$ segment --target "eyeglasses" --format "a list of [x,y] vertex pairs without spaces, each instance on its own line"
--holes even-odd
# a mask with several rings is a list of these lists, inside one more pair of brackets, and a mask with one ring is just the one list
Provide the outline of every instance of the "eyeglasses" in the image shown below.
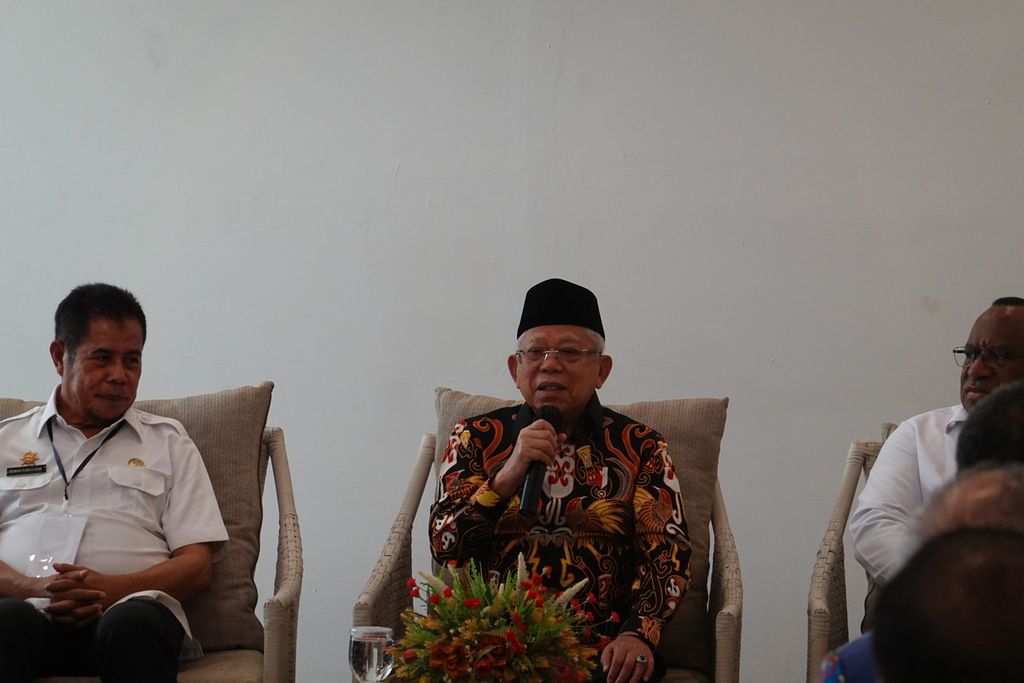
[[533,364],[541,362],[551,355],[566,365],[577,363],[586,355],[601,355],[601,350],[588,348],[580,349],[572,347],[564,347],[556,349],[545,349],[537,347],[533,347],[523,350],[517,350],[515,353],[521,362]]
[[999,347],[983,349],[968,345],[954,348],[953,352],[955,363],[960,367],[968,367],[983,356],[987,367],[1002,368],[1008,361],[1024,358],[1024,353],[1010,351],[1003,347]]

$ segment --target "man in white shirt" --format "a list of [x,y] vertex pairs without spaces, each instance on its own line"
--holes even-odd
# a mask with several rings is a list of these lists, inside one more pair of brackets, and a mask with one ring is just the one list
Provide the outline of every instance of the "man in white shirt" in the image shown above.
[[77,287],[58,306],[50,354],[61,381],[46,405],[0,422],[0,590],[0,680],[26,682],[43,675],[98,675],[105,681],[176,681],[178,656],[198,655],[180,601],[210,585],[213,550],[228,539],[213,491],[198,450],[178,422],[132,408],[142,370],[142,351],[146,336],[146,318],[133,294],[111,285],[91,284]]
[[941,486],[956,474],[956,448],[960,430],[967,415],[986,395],[1005,383],[1024,377],[1024,298],[1006,297],[997,300],[975,321],[965,346],[954,349],[954,357],[962,368],[960,380],[960,404],[918,415],[900,424],[884,444],[849,521],[855,557],[879,584],[885,584],[901,566],[908,553],[913,516],[926,500]]

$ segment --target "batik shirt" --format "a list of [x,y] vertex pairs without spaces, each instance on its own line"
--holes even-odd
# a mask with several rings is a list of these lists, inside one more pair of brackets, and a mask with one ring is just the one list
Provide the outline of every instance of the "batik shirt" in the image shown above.
[[[504,576],[515,567],[520,552],[532,573],[542,574],[549,589],[561,591],[585,578],[596,601],[594,639],[630,630],[657,647],[663,625],[673,616],[689,584],[691,551],[678,480],[663,437],[651,428],[601,406],[595,394],[586,408],[586,416],[559,451],[542,484],[540,512],[525,517],[518,512],[519,494],[503,500],[490,488],[494,477],[512,453],[520,429],[535,420],[530,406],[504,408],[456,424],[439,467],[438,499],[431,509],[431,553],[438,564],[478,562],[489,576]],[[612,620],[614,611],[621,623]]]

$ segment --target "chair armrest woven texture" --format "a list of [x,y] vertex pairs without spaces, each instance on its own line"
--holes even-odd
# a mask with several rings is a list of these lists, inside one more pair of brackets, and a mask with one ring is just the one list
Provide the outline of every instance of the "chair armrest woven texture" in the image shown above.
[[412,528],[421,499],[433,465],[434,456],[435,434],[427,433],[422,437],[418,458],[398,514],[392,526],[373,572],[353,607],[352,626],[378,625],[393,628],[396,639],[403,633],[401,612],[412,604],[406,583],[412,573]]
[[734,537],[728,519],[720,484],[716,481],[711,516],[711,522],[714,535],[713,557],[709,601],[709,611],[714,621],[714,683],[738,683],[739,677],[743,589],[739,557]]
[[881,446],[882,441],[853,441],[850,447],[838,492],[829,522],[819,548],[812,575],[807,607],[808,619],[807,682],[812,683],[822,660],[826,653],[849,641],[845,567],[844,560],[844,535],[860,478],[876,457]]
[[279,512],[279,531],[274,595],[264,603],[265,636],[264,649],[264,683],[294,682],[296,677],[297,629],[299,605],[303,573],[302,544],[283,432],[279,427],[265,430],[263,439],[273,472]]

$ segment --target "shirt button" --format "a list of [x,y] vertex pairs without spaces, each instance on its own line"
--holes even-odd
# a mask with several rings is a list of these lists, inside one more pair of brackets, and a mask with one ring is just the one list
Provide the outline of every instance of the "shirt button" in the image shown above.
[[16,485],[17,488],[22,489],[26,488],[27,484],[27,482],[23,480],[19,481]]
[[140,478],[135,478],[133,482],[135,486],[140,487],[142,483],[142,482]]

